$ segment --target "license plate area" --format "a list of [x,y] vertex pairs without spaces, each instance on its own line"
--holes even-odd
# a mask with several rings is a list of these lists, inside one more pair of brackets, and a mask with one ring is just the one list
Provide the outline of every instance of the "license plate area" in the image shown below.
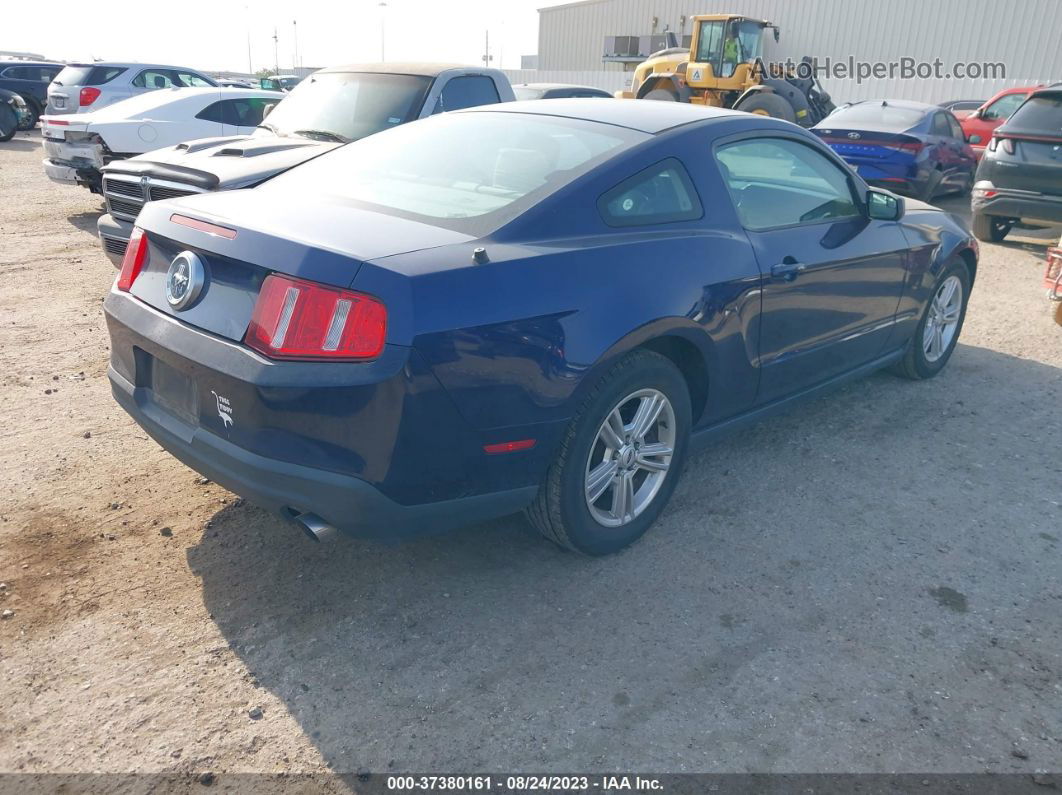
[[160,359],[143,354],[148,360],[150,375],[148,382],[150,397],[161,409],[190,425],[198,425],[198,403],[197,384],[185,374]]

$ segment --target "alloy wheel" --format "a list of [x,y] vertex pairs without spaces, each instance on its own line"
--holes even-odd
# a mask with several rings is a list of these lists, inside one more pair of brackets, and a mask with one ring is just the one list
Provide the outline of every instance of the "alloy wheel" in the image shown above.
[[929,307],[923,334],[923,349],[927,362],[937,362],[949,348],[957,332],[962,307],[963,295],[963,284],[957,276],[951,275],[941,283]]
[[676,422],[674,410],[667,396],[657,389],[638,390],[624,398],[609,412],[599,428],[589,454],[585,470],[584,487],[586,503],[594,520],[605,527],[620,527],[632,521],[648,507],[660,490],[668,474],[676,442]]

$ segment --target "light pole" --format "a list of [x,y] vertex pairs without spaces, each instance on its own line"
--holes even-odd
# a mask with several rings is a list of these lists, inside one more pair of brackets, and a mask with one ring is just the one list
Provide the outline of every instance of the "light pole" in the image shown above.
[[293,72],[297,74],[298,64],[299,66],[298,57],[297,25],[297,20],[293,20],[293,38],[294,42],[293,49],[294,49],[293,56]]
[[388,2],[379,2],[378,5],[380,8],[380,50],[381,54],[380,58],[381,62],[385,62],[385,24],[386,10],[388,6]]
[[280,74],[279,66],[278,45],[278,39],[277,30],[275,26],[273,39],[274,41],[274,50],[275,72],[276,76]]
[[250,23],[250,16],[249,5],[244,5],[247,40],[248,66],[248,73],[253,75],[254,72],[252,64],[251,36]]

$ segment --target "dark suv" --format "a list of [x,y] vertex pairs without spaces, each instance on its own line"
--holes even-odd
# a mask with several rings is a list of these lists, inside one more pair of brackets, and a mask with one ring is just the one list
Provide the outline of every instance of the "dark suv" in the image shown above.
[[27,104],[28,115],[23,124],[23,129],[29,129],[33,127],[44,112],[47,102],[48,86],[63,69],[65,64],[45,62],[15,61],[0,61],[0,88],[19,94]]
[[1033,92],[1005,123],[996,129],[977,170],[972,195],[973,231],[978,240],[1000,242],[1020,219],[1026,219],[1035,223],[1062,223],[1062,82]]

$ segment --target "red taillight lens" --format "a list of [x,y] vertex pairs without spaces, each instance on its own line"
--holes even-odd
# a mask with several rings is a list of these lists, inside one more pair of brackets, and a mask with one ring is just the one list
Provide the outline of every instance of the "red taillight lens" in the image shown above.
[[143,230],[139,227],[134,227],[125,251],[116,285],[119,290],[128,292],[142,269],[145,261],[148,247],[148,242]]
[[89,86],[81,88],[79,95],[79,103],[82,108],[90,105],[100,96],[101,92],[100,88]]
[[246,344],[270,358],[289,359],[320,358],[345,359],[369,359],[378,356],[383,349],[386,332],[386,307],[375,297],[271,273],[263,282],[245,338]]

